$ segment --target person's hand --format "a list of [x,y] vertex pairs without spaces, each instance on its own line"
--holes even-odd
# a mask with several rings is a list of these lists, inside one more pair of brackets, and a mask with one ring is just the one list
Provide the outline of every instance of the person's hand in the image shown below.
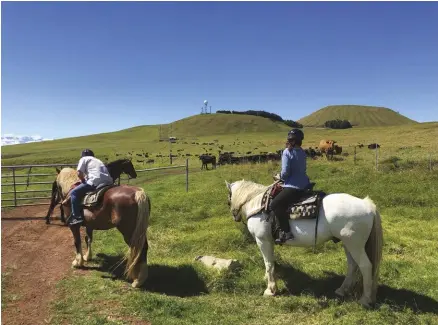
[[278,181],[282,178],[280,178],[280,174],[277,174],[273,176],[274,180]]

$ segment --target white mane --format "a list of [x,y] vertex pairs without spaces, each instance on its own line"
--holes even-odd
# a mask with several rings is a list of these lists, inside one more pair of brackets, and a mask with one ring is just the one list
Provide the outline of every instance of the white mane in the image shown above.
[[231,198],[231,209],[238,209],[246,203],[256,196],[265,192],[268,186],[263,185],[259,184],[249,181],[241,180],[231,184],[231,189],[232,193]]

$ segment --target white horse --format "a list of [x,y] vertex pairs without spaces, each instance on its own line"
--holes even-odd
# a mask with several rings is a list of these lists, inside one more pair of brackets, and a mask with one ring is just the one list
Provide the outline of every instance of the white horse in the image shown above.
[[[376,301],[378,282],[379,267],[382,255],[383,236],[380,216],[373,201],[368,197],[361,199],[345,193],[327,194],[322,201],[319,213],[316,245],[336,238],[342,241],[347,258],[347,275],[342,284],[335,292],[338,296],[343,297],[355,288],[354,284],[360,275],[357,271],[359,267],[363,281],[363,292],[359,301],[364,307],[368,307]],[[254,183],[249,181],[241,180],[230,184],[225,180],[229,193],[228,202],[235,221],[241,221],[241,217],[248,218],[247,225],[248,230],[254,238],[263,256],[266,270],[267,288],[264,292],[264,296],[274,296],[277,290],[276,279],[274,275],[274,245],[271,228],[272,220],[266,221],[267,214],[262,211],[251,216],[247,215],[254,206],[253,199],[267,190],[268,186]],[[301,247],[310,247],[314,243],[316,219],[301,219],[297,220],[289,220],[292,232],[295,238],[286,242],[285,245]]]

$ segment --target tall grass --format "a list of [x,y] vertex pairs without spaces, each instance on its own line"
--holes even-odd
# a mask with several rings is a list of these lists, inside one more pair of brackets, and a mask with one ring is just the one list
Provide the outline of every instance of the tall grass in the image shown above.
[[[233,222],[227,204],[227,193],[224,180],[233,181],[243,178],[266,184],[272,183],[272,174],[278,170],[278,164],[227,166],[212,171],[190,174],[190,192],[184,190],[185,176],[175,175],[149,183],[143,183],[143,187],[152,198],[151,224],[148,232],[150,277],[142,290],[132,290],[122,276],[123,267],[114,267],[127,248],[120,234],[115,230],[95,233],[94,249],[98,257],[85,274],[75,272],[58,285],[58,299],[53,308],[55,323],[83,324],[132,323],[136,320],[147,320],[155,324],[415,324],[438,324],[438,220],[438,173],[425,170],[402,170],[395,172],[375,172],[372,166],[356,165],[346,161],[330,162],[321,160],[309,162],[308,173],[318,188],[330,193],[344,192],[361,197],[370,195],[381,212],[384,232],[384,248],[377,308],[368,312],[353,300],[340,301],[334,295],[334,290],[342,283],[346,270],[346,260],[341,243],[329,242],[318,247],[315,254],[312,249],[279,247],[275,248],[279,274],[279,297],[267,298],[261,296],[265,288],[263,260],[257,246],[242,224]],[[208,254],[224,258],[237,258],[243,266],[234,273],[211,270],[194,261],[195,256]]]

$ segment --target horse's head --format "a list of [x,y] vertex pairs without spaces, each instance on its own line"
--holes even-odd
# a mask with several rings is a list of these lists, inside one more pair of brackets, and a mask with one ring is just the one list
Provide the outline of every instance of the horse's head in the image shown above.
[[126,159],[122,164],[122,172],[126,173],[131,178],[136,178],[137,176],[137,174],[131,160],[130,159]]
[[264,185],[255,183],[251,181],[246,181],[244,179],[231,183],[231,184],[225,181],[229,193],[228,198],[228,204],[234,219],[236,222],[241,221],[242,208],[248,203],[256,196],[260,194],[265,192],[268,187]]
[[231,184],[226,181],[225,181],[228,191],[228,206],[229,206],[234,219],[234,221],[239,222],[241,221],[241,214],[240,214],[242,206],[238,206],[239,204],[236,199],[236,195],[234,195],[241,182],[241,181],[236,182],[232,183]]

